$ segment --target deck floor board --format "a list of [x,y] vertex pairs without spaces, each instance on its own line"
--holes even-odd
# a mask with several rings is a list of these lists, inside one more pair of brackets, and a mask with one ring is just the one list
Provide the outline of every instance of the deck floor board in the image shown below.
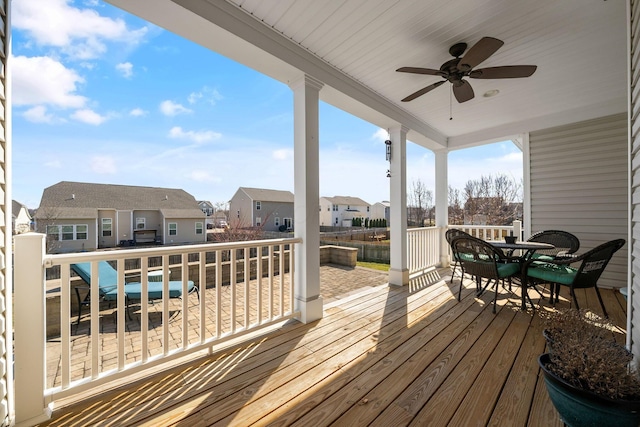
[[[539,311],[551,309],[547,290],[542,290],[546,300],[539,301],[535,291],[530,292],[538,310],[520,311],[519,288],[514,287],[513,293],[501,288],[497,303],[497,314],[492,313],[491,292],[475,297],[475,284],[466,279],[461,301],[457,302],[458,278],[449,284],[450,269],[441,269],[437,280],[417,282],[407,287],[379,286],[331,303],[322,319],[307,325],[292,321],[286,322],[270,334],[256,337],[156,375],[55,410],[53,419],[43,425],[58,426],[112,425],[187,426],[234,425],[311,426],[388,426],[425,425],[558,426],[563,425],[549,400],[537,363],[537,357],[545,348]],[[626,301],[616,292],[603,289],[603,299],[613,321],[618,325],[616,340],[624,341]],[[579,290],[577,294],[580,305],[599,313],[599,304],[593,290]],[[558,308],[567,308],[571,304],[568,292],[563,287]]]

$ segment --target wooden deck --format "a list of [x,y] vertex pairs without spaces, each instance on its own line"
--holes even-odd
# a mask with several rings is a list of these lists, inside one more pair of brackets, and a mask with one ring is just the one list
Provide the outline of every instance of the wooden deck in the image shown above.
[[[181,426],[230,425],[362,426],[447,425],[562,426],[540,377],[536,358],[545,351],[540,319],[536,313],[519,311],[519,296],[502,289],[499,295],[497,314],[493,314],[489,303],[492,292],[476,298],[471,281],[465,281],[462,302],[457,301],[458,278],[450,285],[448,278],[449,270],[441,270],[418,280],[403,288],[379,286],[327,305],[324,319],[307,325],[289,322],[270,335],[257,337],[245,343],[118,389],[57,409],[48,426],[118,425]],[[626,301],[615,291],[603,291],[604,302],[612,319],[621,327],[617,339],[624,341]],[[593,291],[581,291],[578,296],[581,306],[600,310]],[[564,298],[557,306],[569,307]],[[544,300],[538,310],[549,306]]]

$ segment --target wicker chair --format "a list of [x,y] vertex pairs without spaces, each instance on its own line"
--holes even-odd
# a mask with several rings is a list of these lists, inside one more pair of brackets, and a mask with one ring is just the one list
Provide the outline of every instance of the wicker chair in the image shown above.
[[548,243],[554,245],[554,249],[536,251],[532,258],[543,260],[553,259],[559,256],[576,253],[580,247],[580,241],[576,236],[568,232],[559,230],[545,230],[534,234],[526,241],[533,242]]
[[[471,237],[471,235],[459,229],[451,228],[446,231],[445,237],[452,250],[453,266],[451,276],[450,283],[452,283],[455,273],[455,268],[459,265],[459,261],[456,256],[455,252],[453,249],[452,242],[454,238],[464,236]],[[463,269],[461,275],[461,281],[464,275]]]
[[[520,273],[520,266],[518,263],[510,262],[503,252],[493,246],[485,241],[471,236],[461,236],[452,239],[452,246],[454,253],[454,257],[457,257],[463,271],[475,277],[476,281],[476,288],[479,295],[488,287],[490,283],[494,282],[495,291],[493,301],[493,313],[496,313],[496,304],[498,288],[498,284],[501,280]],[[459,302],[461,298],[462,283],[461,279],[458,294]],[[488,279],[486,286],[482,286],[482,278]]]
[[[555,302],[558,302],[560,285],[569,286],[572,299],[577,310],[579,307],[574,290],[584,288],[594,287],[605,317],[608,317],[603,301],[597,286],[597,282],[615,252],[619,250],[625,243],[625,239],[616,239],[600,245],[593,249],[579,256],[568,258],[560,258],[543,262],[533,259],[525,265],[526,281],[530,279],[537,281],[555,284]],[[570,266],[575,263],[575,267]]]

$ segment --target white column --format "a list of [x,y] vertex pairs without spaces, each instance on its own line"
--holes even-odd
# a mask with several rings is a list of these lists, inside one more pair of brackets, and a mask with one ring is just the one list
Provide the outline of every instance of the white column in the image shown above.
[[306,75],[289,85],[294,94],[294,236],[303,239],[295,253],[295,309],[301,312],[300,321],[307,323],[322,318],[323,312],[322,298],[320,296],[320,273],[319,198],[319,92],[324,84]]
[[448,244],[445,238],[445,234],[448,226],[448,151],[446,150],[435,151],[435,224],[440,230],[440,264],[444,267],[448,266],[450,262],[448,252]]
[[389,281],[391,285],[403,286],[409,284],[409,276],[407,246],[407,207],[406,164],[406,135],[409,129],[401,125],[390,129],[391,150],[390,169],[391,176],[390,181],[390,260]]
[[530,148],[529,133],[521,135],[521,147],[523,155],[523,214],[524,236],[525,240],[532,235],[531,222],[531,186],[530,163]]
[[44,395],[46,375],[45,344],[46,340],[45,297],[45,285],[43,260],[45,252],[45,234],[27,233],[14,237],[15,247],[14,278],[15,290],[15,322],[14,326],[15,358],[15,408],[16,424],[33,425],[46,420],[51,416],[51,410],[45,403]]

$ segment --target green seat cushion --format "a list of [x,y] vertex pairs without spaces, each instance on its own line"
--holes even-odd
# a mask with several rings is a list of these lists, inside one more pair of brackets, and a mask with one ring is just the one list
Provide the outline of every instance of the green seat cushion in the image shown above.
[[569,266],[544,263],[534,263],[527,269],[527,275],[534,278],[540,279],[546,282],[563,284],[567,285],[571,285],[574,281],[578,270]]
[[551,255],[540,254],[534,253],[531,257],[531,259],[538,261],[550,261],[554,260],[555,257]]
[[[100,294],[103,295],[117,288],[118,275],[116,270],[106,261],[98,261],[99,287]],[[79,263],[71,264],[70,268],[83,279],[87,284],[91,283],[91,262],[85,262],[83,263]]]
[[498,274],[500,278],[505,278],[513,275],[519,273],[520,269],[520,265],[517,263],[509,263],[501,264],[503,263],[499,263],[497,264]]

